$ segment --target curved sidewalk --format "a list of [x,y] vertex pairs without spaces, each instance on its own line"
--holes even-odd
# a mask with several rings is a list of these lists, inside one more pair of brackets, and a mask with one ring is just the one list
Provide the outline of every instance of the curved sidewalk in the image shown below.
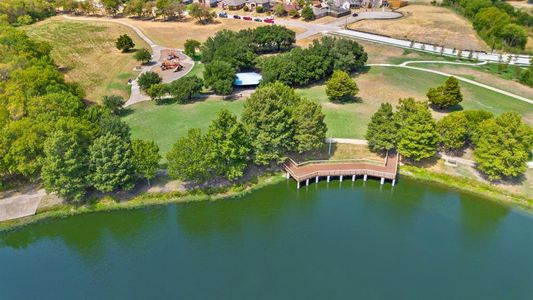
[[[409,69],[431,73],[447,77],[453,76],[459,80],[465,82],[487,89],[516,99],[533,105],[533,100],[528,98],[511,93],[488,85],[471,80],[467,78],[447,73],[430,69],[423,68],[410,66],[406,64],[398,64],[400,65],[392,64],[367,64],[366,66],[390,67],[403,68]],[[446,62],[439,62],[444,64]]]
[[[156,62],[155,64],[142,66],[140,70],[139,76],[156,68],[161,65],[161,52],[166,49],[176,50],[182,52],[182,49],[175,48],[175,49],[170,48],[158,45],[137,27],[127,22],[115,19],[98,17],[74,17],[66,15],[63,15],[64,18],[75,21],[111,22],[120,24],[128,27],[133,30],[136,34],[152,48],[152,61]],[[131,93],[129,98],[124,105],[126,107],[136,103],[151,100],[148,96],[142,94],[137,81],[138,77],[131,82]],[[181,74],[175,80],[187,75],[192,69],[195,63],[191,58],[182,53],[181,54],[186,57],[184,62],[192,64],[191,68]]]

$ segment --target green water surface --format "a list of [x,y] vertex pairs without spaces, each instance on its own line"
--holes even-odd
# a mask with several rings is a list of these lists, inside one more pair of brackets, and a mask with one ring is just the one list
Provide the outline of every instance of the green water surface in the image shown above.
[[0,234],[0,299],[533,299],[533,216],[498,205],[489,201],[443,188],[403,179],[394,189],[388,184],[381,187],[377,181],[337,182],[313,184],[298,191],[291,180],[259,190],[241,198],[210,202],[171,205],[137,210],[82,215],[29,226],[18,231]]

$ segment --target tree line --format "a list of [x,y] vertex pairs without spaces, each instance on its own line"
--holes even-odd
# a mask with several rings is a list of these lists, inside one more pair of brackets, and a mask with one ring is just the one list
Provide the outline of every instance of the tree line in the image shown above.
[[521,115],[514,112],[507,112],[495,117],[492,113],[481,110],[466,110],[458,112],[453,112],[436,122],[432,117],[426,101],[417,101],[413,98],[401,99],[395,113],[391,104],[384,102],[372,117],[367,129],[366,138],[372,151],[383,152],[396,149],[406,158],[413,161],[421,161],[435,156],[439,148],[447,152],[459,153],[468,147],[474,148],[473,155],[478,168],[490,180],[497,180],[519,176],[526,171],[529,158],[533,145],[533,129],[522,121]]
[[367,54],[362,47],[356,41],[349,39],[342,39],[330,37],[324,37],[320,40],[315,40],[312,45],[307,48],[294,48],[290,51],[281,55],[263,57],[258,60],[257,66],[261,71],[264,83],[279,81],[292,86],[299,86],[308,84],[325,78],[332,74],[334,70],[341,70],[349,73],[361,69],[365,64],[367,60]]
[[166,20],[180,20],[184,18],[186,10],[188,10],[189,15],[200,23],[205,24],[212,22],[215,17],[215,13],[209,10],[209,8],[197,3],[186,6],[182,0],[100,0],[103,11],[98,8],[93,1],[61,0],[2,0],[0,3],[0,21],[4,21],[15,26],[20,25],[27,25],[54,15],[59,11],[91,15],[104,13],[113,17],[119,13],[124,15],[148,18],[160,17]]
[[190,102],[196,94],[200,93],[205,86],[220,95],[228,95],[232,93],[237,72],[253,68],[256,59],[260,54],[281,52],[292,48],[295,42],[295,32],[282,26],[272,25],[259,27],[254,29],[244,29],[237,32],[228,30],[218,31],[214,36],[210,37],[202,44],[194,40],[187,40],[185,44],[186,54],[193,58],[197,56],[196,50],[201,50],[201,61],[205,64],[205,68],[202,79],[196,76],[187,76],[168,84],[162,84],[159,75],[153,72],[148,72],[141,75],[138,81],[141,88],[155,101],[159,103],[177,102],[182,103]]
[[7,25],[0,25],[0,75],[0,150],[0,186],[7,187],[10,183],[42,180],[45,188],[48,192],[54,192],[70,200],[81,200],[88,191],[107,192],[132,189],[137,181],[142,178],[149,180],[155,176],[160,157],[157,145],[153,141],[131,140],[129,126],[121,121],[118,115],[124,102],[121,97],[114,96],[104,97],[103,101],[104,105],[86,105],[83,101],[84,92],[77,84],[67,83],[55,66],[50,54],[51,48],[47,43],[33,41],[25,33]]
[[262,165],[282,162],[289,152],[304,152],[319,148],[324,144],[327,129],[322,111],[321,106],[300,96],[290,87],[279,82],[275,82],[260,87],[246,100],[240,121],[227,110],[222,110],[204,134],[200,129],[191,129],[186,136],[178,139],[167,155],[169,175],[173,178],[203,182],[216,177],[222,177],[232,181],[242,177],[246,168],[251,164]]
[[481,37],[494,49],[517,49],[524,50],[527,42],[528,32],[533,25],[533,16],[524,11],[516,9],[511,5],[501,0],[444,0],[443,5],[451,6],[464,15],[473,21],[474,27]]

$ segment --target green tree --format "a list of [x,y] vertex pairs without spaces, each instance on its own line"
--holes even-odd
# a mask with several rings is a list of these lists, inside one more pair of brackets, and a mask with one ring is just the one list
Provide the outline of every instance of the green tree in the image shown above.
[[105,107],[110,110],[113,114],[118,115],[122,112],[123,106],[125,103],[125,101],[123,97],[117,95],[113,95],[107,96],[107,95],[103,97],[103,101],[102,102]]
[[76,134],[72,132],[57,131],[46,140],[44,146],[44,157],[42,163],[41,177],[45,188],[48,192],[55,192],[60,196],[70,200],[81,200],[85,194],[88,185],[87,178],[88,173],[87,146],[85,142]]
[[212,23],[215,17],[215,13],[210,11],[211,10],[207,7],[206,7],[199,3],[194,3],[190,5],[189,10],[189,15],[194,18],[197,19],[200,24],[207,24]]
[[131,49],[135,47],[135,45],[131,37],[126,34],[123,34],[117,38],[115,45],[117,49],[122,51],[123,53],[127,52]]
[[317,149],[324,145],[327,131],[327,127],[324,121],[325,116],[320,105],[306,99],[303,99],[298,102],[292,113],[295,124],[295,130],[294,139],[296,146],[295,150],[301,153],[307,151]]
[[463,112],[453,112],[443,118],[437,122],[437,131],[439,132],[441,143],[446,151],[456,151],[462,149],[465,145],[468,139],[468,120]]
[[144,91],[146,92],[152,85],[162,83],[162,79],[157,73],[149,71],[151,72],[146,72],[141,74],[137,80],[140,88]]
[[335,70],[332,75],[330,79],[326,83],[326,93],[330,101],[335,102],[346,102],[352,100],[359,90],[355,82],[345,71]]
[[205,86],[212,89],[216,94],[223,95],[228,95],[232,93],[233,89],[233,85],[236,75],[234,68],[228,63],[223,61],[214,61],[205,65],[204,78],[204,82]]
[[125,122],[121,120],[121,118],[115,115],[104,115],[99,119],[100,131],[100,135],[112,134],[121,138],[126,141],[129,141],[131,133],[130,132],[130,128]]
[[402,125],[399,132],[400,139],[398,143],[398,151],[405,157],[417,161],[434,156],[436,153],[439,140],[439,136],[436,129],[436,125],[427,106],[420,103],[415,103],[413,111],[408,110],[402,113]]
[[188,56],[194,59],[196,55],[196,50],[200,48],[201,44],[199,41],[191,39],[187,39],[184,45],[184,53]]
[[120,137],[108,133],[96,139],[89,149],[90,156],[89,157],[89,181],[96,189],[102,192],[111,192],[118,189],[130,190],[134,187],[135,171],[135,167],[133,163],[131,144]]
[[368,141],[368,145],[371,151],[378,152],[383,152],[391,150],[395,148],[398,142],[399,130],[394,115],[392,105],[388,103],[382,103],[379,109],[372,115],[365,137]]
[[156,174],[161,156],[159,153],[159,148],[155,142],[150,140],[147,141],[135,139],[132,142],[133,164],[135,168],[135,172],[138,176],[147,180],[148,185],[150,185],[150,180],[154,178]]
[[463,100],[463,96],[461,92],[458,80],[454,77],[450,76],[446,81],[444,85],[436,88],[430,88],[427,94],[428,99],[431,104],[441,109],[445,109],[459,104]]
[[108,14],[115,15],[118,11],[122,2],[121,0],[101,0],[101,3]]
[[188,77],[183,77],[169,84],[167,89],[169,93],[173,96],[175,101],[182,104],[190,102],[194,95],[198,94],[202,91],[203,85],[203,80],[196,76],[186,76]]
[[275,15],[280,17],[288,15],[287,14],[287,12],[284,7],[283,3],[279,3],[279,2],[275,4],[274,9],[274,13]]
[[148,63],[151,59],[152,57],[150,52],[145,48],[141,48],[135,52],[134,57],[136,60],[141,62],[144,64]]
[[244,105],[244,110],[242,114],[242,122],[246,126],[252,146],[254,158],[254,162],[261,165],[268,165],[272,160],[281,161],[287,151],[294,149],[294,145],[295,123],[289,107],[298,103],[300,98],[293,89],[288,86],[278,82],[259,87],[246,101]]
[[316,18],[315,17],[312,7],[309,5],[305,5],[301,12],[302,16],[305,21],[310,21]]
[[205,135],[202,134],[200,129],[189,129],[187,136],[178,139],[167,155],[168,167],[169,176],[174,179],[191,180],[199,182],[203,182],[211,178],[209,160],[210,148]]
[[219,31],[213,36],[208,38],[203,44],[201,48],[202,56],[202,62],[207,64],[216,61],[224,61],[230,64],[234,69],[239,70],[245,68],[253,67],[256,56],[250,44],[252,38],[252,34],[245,35],[245,34],[223,29]]
[[178,17],[178,19],[184,18],[183,17],[183,15],[185,7],[181,0],[156,0],[155,3],[155,7],[157,11],[156,15],[161,16],[163,16],[165,20],[169,20]]
[[504,26],[498,34],[504,43],[508,47],[512,48],[525,49],[526,43],[527,43],[528,35],[527,30],[521,26],[512,23]]
[[163,97],[168,93],[168,85],[160,83],[159,84],[155,84],[148,88],[147,93],[150,97],[152,101],[154,101],[159,104],[163,103],[164,99]]
[[229,180],[234,180],[243,176],[243,172],[247,165],[247,159],[250,152],[250,146],[248,140],[247,133],[243,125],[237,121],[237,117],[224,108],[218,115],[216,119],[210,125],[206,138],[210,148],[209,155],[210,166],[216,174],[223,176]]
[[482,122],[479,126],[479,137],[476,142],[473,154],[478,167],[491,180],[498,180],[504,177],[516,177],[523,173],[527,168],[527,163],[533,144],[533,129],[527,125],[523,123],[519,114],[514,112],[506,112],[496,118],[488,119]]

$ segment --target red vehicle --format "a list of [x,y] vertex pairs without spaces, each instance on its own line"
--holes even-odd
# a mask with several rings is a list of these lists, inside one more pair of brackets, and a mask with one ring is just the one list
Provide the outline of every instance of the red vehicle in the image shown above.
[[266,18],[263,20],[266,24],[267,23],[273,24],[274,22],[274,20],[270,18]]
[[242,18],[243,20],[252,21],[252,17],[248,16],[246,16]]

